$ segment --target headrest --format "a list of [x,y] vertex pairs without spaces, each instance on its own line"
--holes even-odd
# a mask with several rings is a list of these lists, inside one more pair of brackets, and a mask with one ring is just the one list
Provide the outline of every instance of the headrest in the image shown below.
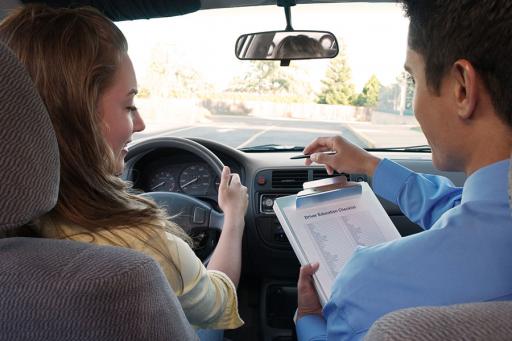
[[51,210],[57,202],[59,182],[60,166],[57,140],[47,111],[30,78],[28,73],[12,52],[4,44],[0,43],[0,217],[0,232],[5,232],[25,224],[31,220]]

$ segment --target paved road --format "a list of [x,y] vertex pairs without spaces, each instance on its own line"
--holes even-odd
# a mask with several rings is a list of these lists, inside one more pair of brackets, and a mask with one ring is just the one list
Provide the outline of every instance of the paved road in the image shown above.
[[363,147],[368,147],[367,141],[346,124],[329,122],[316,122],[288,119],[267,119],[256,117],[246,116],[214,115],[206,122],[185,126],[178,126],[168,129],[148,125],[147,131],[134,135],[134,140],[155,136],[199,137],[213,140],[237,148],[247,147],[268,144],[274,144],[296,146],[305,146],[316,137],[321,136],[342,135],[353,143]]

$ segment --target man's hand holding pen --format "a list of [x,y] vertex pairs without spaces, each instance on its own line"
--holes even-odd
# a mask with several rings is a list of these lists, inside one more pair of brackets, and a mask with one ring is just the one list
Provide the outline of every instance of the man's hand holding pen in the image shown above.
[[380,161],[380,159],[361,148],[349,142],[340,136],[332,137],[317,137],[314,141],[304,148],[303,155],[294,158],[305,158],[305,164],[309,166],[314,162],[324,165],[329,175],[332,175],[335,170],[340,173],[363,173],[372,176],[376,168]]

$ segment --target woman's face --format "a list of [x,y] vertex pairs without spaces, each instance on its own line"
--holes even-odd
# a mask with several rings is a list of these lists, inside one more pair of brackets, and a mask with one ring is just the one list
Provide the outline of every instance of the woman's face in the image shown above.
[[124,158],[127,152],[127,144],[131,141],[132,133],[144,130],[145,125],[137,109],[134,105],[134,97],[137,93],[137,83],[133,66],[129,57],[125,54],[115,75],[112,85],[100,96],[98,108],[104,124],[103,133],[114,154],[116,165],[116,174],[120,175],[124,168]]

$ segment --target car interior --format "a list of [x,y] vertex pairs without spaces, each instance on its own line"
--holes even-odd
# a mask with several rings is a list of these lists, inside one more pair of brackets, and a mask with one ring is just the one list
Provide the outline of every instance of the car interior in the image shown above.
[[[134,190],[153,199],[167,209],[170,216],[175,216],[178,224],[194,237],[196,253],[206,265],[215,245],[221,230],[223,216],[217,201],[220,173],[224,164],[240,175],[242,184],[248,188],[249,204],[246,215],[243,242],[242,277],[237,290],[240,314],[245,323],[242,328],[225,331],[225,338],[232,340],[247,340],[282,341],[295,339],[293,318],[297,305],[297,281],[300,264],[273,210],[274,199],[302,191],[304,182],[331,177],[321,165],[306,166],[303,159],[294,159],[314,136],[327,131],[343,132],[328,121],[318,123],[329,127],[307,133],[304,141],[279,145],[280,136],[252,146],[228,142],[237,137],[230,129],[219,129],[210,135],[190,134],[188,128],[161,130],[142,134],[131,143],[122,178],[133,183]],[[87,5],[96,7],[121,26],[133,20],[143,25],[146,21],[184,19],[196,12],[214,12],[227,9],[250,11],[254,8],[264,7],[273,9],[282,20],[282,27],[269,27],[265,32],[253,27],[237,27],[244,36],[241,42],[232,41],[231,57],[241,63],[252,63],[246,59],[257,60],[276,59],[275,48],[284,37],[255,37],[254,31],[266,33],[275,28],[275,33],[288,31],[284,28],[290,26],[295,8],[328,3],[352,3],[353,1],[198,0],[180,1],[167,0],[81,0],[77,1],[50,0],[41,2],[54,6]],[[85,251],[73,243],[59,243],[63,245],[63,252],[97,254],[95,262],[105,267],[103,271],[114,271],[102,262],[109,257],[119,258],[119,264],[145,263],[151,274],[152,284],[141,285],[137,290],[158,291],[155,295],[153,317],[157,311],[165,312],[149,326],[157,333],[140,339],[165,339],[157,326],[171,320],[180,321],[184,318],[182,312],[161,307],[176,305],[176,298],[169,288],[165,289],[163,279],[150,261],[134,252],[119,253],[94,246]],[[444,175],[458,186],[463,186],[465,174],[438,171],[433,165],[429,147],[420,143],[404,144],[400,146],[369,143],[365,136],[354,133],[361,145],[378,157],[390,159],[416,172]],[[401,339],[415,339],[417,334],[399,333],[418,313],[406,309],[380,323],[369,337],[392,339],[393,335],[401,335]],[[420,232],[421,228],[406,218],[397,206],[380,198],[381,203],[402,237]],[[338,54],[338,38],[326,27],[303,27],[326,33],[310,35],[321,42],[327,33],[328,52],[320,57],[328,61]],[[501,305],[499,311],[481,315],[480,325],[512,316],[510,306]],[[427,310],[438,323],[468,310],[447,306],[444,311]],[[35,1],[20,1],[10,0],[0,3],[0,19],[17,6]],[[348,181],[373,183],[367,174],[335,174],[331,176],[345,176]],[[276,129],[286,120],[298,125],[301,119],[308,124],[308,118],[290,119],[279,116],[265,132]],[[175,339],[192,339],[189,327],[179,323],[175,328],[182,330]],[[265,54],[251,56],[250,51],[259,41],[265,43]],[[111,292],[105,289],[104,293],[95,297],[96,302],[113,300]],[[225,115],[228,123],[245,121],[248,116]],[[58,257],[49,251],[57,246],[39,244],[37,240],[37,247],[48,249],[44,257]],[[30,213],[31,218],[50,210],[51,203]],[[72,303],[67,310],[70,319],[78,317],[70,312],[85,307]],[[299,65],[291,58],[280,62],[283,68]],[[18,309],[56,309],[55,305],[40,308],[22,304]],[[392,1],[364,1],[365,6],[378,5]],[[299,128],[289,128],[288,134],[305,135]],[[420,332],[428,339],[434,338],[426,328]],[[133,326],[130,332],[139,333],[143,326]],[[3,301],[2,316],[7,310],[9,302]],[[88,339],[100,339],[99,334],[91,334]],[[392,126],[383,135],[394,135]],[[143,303],[134,299],[130,304],[135,306]],[[132,281],[134,277],[126,276],[123,280]],[[52,328],[65,328],[56,323]],[[295,59],[311,59],[307,55]],[[58,339],[59,333],[48,338]],[[256,106],[251,108],[252,113],[258,110]],[[210,68],[224,68],[221,64]],[[32,246],[24,246],[25,253]],[[80,274],[72,280],[80,281]],[[5,315],[0,320],[13,318]],[[111,287],[120,284],[112,281]],[[8,257],[20,257],[11,253]],[[6,150],[0,152],[2,159]],[[177,331],[167,331],[170,335]],[[38,192],[45,190],[36,187]]]

